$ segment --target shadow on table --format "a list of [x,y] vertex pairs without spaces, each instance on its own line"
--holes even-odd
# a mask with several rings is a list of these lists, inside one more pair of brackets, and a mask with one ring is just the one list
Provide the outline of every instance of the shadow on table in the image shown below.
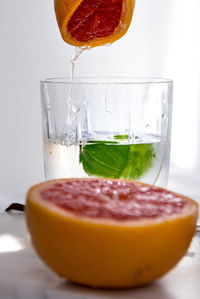
[[175,297],[171,295],[169,291],[163,286],[161,280],[160,282],[156,282],[142,287],[134,288],[113,290],[105,289],[94,289],[81,286],[68,282],[62,284],[62,286],[59,286],[59,291],[67,291],[69,298],[74,298],[74,299],[78,298],[97,299],[110,299],[114,298],[119,299],[127,299],[131,298],[138,299],[145,299],[143,298],[153,299],[157,298],[158,299],[175,299]]

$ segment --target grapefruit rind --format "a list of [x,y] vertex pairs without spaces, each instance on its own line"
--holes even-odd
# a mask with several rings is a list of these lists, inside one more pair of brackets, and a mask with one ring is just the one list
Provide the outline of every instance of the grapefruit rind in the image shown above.
[[[44,187],[46,188],[56,181],[50,181],[35,186],[30,189],[27,196],[26,217],[28,227],[32,240],[33,245],[37,253],[46,264],[50,268],[60,276],[77,283],[97,287],[117,288],[138,286],[149,283],[161,277],[176,265],[186,252],[194,235],[198,209],[197,204],[191,199],[184,197],[188,202],[187,208],[184,208],[183,212],[179,214],[148,220],[144,219],[131,221],[119,221],[108,219],[96,219],[78,216],[40,198],[40,192]],[[147,184],[141,184],[147,186]]]
[[121,38],[127,31],[130,25],[135,5],[135,0],[123,0],[122,14],[119,24],[111,35],[104,37],[97,38],[84,42],[79,41],[71,36],[67,29],[67,25],[70,19],[83,0],[54,0],[54,4],[55,12],[59,29],[62,37],[65,42],[71,45],[78,47],[84,47],[88,48],[110,44]]

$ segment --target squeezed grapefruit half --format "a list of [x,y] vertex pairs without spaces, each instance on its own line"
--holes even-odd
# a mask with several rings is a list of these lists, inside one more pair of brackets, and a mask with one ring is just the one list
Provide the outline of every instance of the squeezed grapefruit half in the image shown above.
[[122,37],[127,31],[131,22],[135,4],[135,0],[54,0],[55,11],[58,24],[63,40],[69,44],[79,47],[92,47],[106,45],[104,44],[112,43]]
[[198,210],[197,203],[189,198],[161,188],[133,181],[100,179],[59,179],[45,182],[34,186],[29,190],[27,195],[26,218],[27,224],[35,250],[46,265],[59,275],[73,282],[93,287],[119,288],[143,285],[151,282],[161,277],[176,265],[187,251],[195,231]]

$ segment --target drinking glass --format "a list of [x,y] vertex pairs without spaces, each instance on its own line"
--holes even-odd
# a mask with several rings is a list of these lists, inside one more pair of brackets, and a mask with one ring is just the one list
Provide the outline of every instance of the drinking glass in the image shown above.
[[92,177],[115,178],[135,180],[166,187],[168,179],[170,155],[173,82],[169,79],[147,78],[115,78],[74,78],[72,82],[70,78],[47,79],[41,82],[42,117],[44,148],[44,166],[46,179],[82,177]]

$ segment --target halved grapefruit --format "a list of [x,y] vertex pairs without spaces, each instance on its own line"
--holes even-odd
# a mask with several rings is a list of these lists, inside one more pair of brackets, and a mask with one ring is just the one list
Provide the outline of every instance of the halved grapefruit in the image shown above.
[[123,180],[93,179],[59,179],[45,182],[32,187],[27,194],[26,219],[34,248],[43,261],[60,276],[73,282],[94,287],[120,288],[143,285],[159,278],[175,266],[186,252],[194,235],[198,209],[196,202],[189,198],[161,188],[137,182]]
[[92,47],[104,45],[110,43],[112,43],[123,36],[128,29],[131,22],[135,4],[135,0],[54,0],[55,7],[55,11],[59,28],[63,39],[66,42],[77,47]]

